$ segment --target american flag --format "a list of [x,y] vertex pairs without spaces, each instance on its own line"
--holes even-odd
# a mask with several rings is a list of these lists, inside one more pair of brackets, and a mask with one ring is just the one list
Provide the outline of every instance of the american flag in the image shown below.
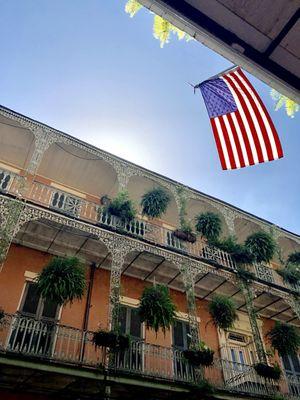
[[240,168],[277,159],[283,157],[283,153],[280,141],[274,125],[268,112],[262,101],[252,85],[240,68],[237,67],[229,71],[205,81],[198,85],[202,93],[210,119],[220,159],[221,165],[224,170]]

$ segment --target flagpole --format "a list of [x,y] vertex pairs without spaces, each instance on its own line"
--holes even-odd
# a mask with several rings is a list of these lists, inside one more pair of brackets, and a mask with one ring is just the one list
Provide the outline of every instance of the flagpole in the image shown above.
[[224,70],[217,74],[206,79],[202,82],[198,84],[194,85],[188,82],[189,85],[193,87],[195,94],[196,89],[198,89],[202,83],[210,80],[215,79],[224,74],[238,67],[237,65],[234,65]]

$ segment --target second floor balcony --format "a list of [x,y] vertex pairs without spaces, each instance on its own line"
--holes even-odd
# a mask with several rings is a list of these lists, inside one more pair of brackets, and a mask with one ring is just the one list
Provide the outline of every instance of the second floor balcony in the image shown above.
[[[180,239],[174,234],[175,229],[168,228],[161,224],[143,217],[139,217],[129,223],[124,223],[117,217],[103,213],[103,207],[98,203],[81,198],[73,194],[39,182],[33,181],[29,185],[25,193],[26,200],[38,205],[50,209],[74,219],[80,220],[100,227],[104,229],[112,230],[125,235],[128,235],[155,245],[161,246],[170,250],[184,254],[206,262],[210,264],[234,271],[236,267],[235,263],[229,254],[215,247],[208,245],[205,239],[198,236],[196,242],[190,242]],[[300,292],[300,285],[292,285],[284,282],[281,276],[269,265],[261,264],[258,264],[247,267],[257,278],[265,283],[288,289],[293,291]],[[18,197],[18,191],[19,179],[14,173],[3,170],[0,173],[0,192]]]

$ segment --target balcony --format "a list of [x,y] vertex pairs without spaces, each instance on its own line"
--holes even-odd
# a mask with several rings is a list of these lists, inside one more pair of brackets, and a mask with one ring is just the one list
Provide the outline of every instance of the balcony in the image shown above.
[[[197,384],[197,375],[194,370],[183,357],[182,351],[147,343],[143,341],[132,341],[129,350],[110,354],[103,348],[95,348],[92,342],[93,332],[82,330],[52,322],[38,320],[18,314],[6,314],[0,325],[0,356],[9,357],[13,356],[23,360],[29,359],[39,363],[47,363],[100,371],[104,371],[111,374],[133,376],[187,385]],[[216,358],[212,367],[205,368],[204,373],[205,378],[213,384],[218,390],[262,396],[269,396],[281,390],[285,394],[289,393],[290,398],[296,400],[300,394],[300,377],[292,375],[287,375],[278,383],[267,381],[257,375],[253,366]]]
[[[34,181],[30,184],[25,196],[27,200],[39,205],[56,211],[69,217],[93,224],[120,233],[132,236],[169,249],[178,252],[188,255],[216,266],[221,266],[231,270],[235,269],[235,264],[229,254],[217,248],[210,246],[203,240],[198,237],[196,243],[190,243],[182,240],[174,236],[174,231],[171,230],[142,218],[138,218],[131,222],[126,224],[122,223],[117,217],[107,215],[103,213],[100,205],[66,192],[59,190],[54,187],[39,183]],[[269,265],[257,264],[250,267],[256,277],[265,282],[291,290],[300,292],[300,287],[290,285],[284,282],[281,276],[273,269]],[[18,176],[11,172],[0,169],[0,191],[16,196],[18,195]]]

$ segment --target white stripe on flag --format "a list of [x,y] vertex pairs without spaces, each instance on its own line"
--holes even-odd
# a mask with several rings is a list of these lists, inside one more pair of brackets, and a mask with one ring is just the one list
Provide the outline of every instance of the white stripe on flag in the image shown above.
[[223,117],[224,122],[226,127],[231,145],[233,153],[236,166],[236,168],[241,168],[240,162],[236,146],[232,131],[226,114],[224,114]]
[[278,159],[278,153],[272,130],[266,116],[264,111],[261,106],[259,101],[258,101],[256,96],[249,85],[248,84],[244,79],[238,72],[239,71],[235,71],[234,74],[236,74],[242,82],[247,89],[253,100],[257,106],[258,110],[260,113],[266,128],[267,132],[270,142],[274,158],[274,159]]
[[248,122],[243,109],[238,98],[238,97],[235,92],[235,89],[233,89],[233,84],[230,79],[229,83],[224,77],[221,77],[224,81],[229,89],[237,105],[237,107],[240,113],[242,121],[243,121],[248,138],[250,145],[253,158],[255,164],[258,164],[259,162],[255,144],[254,141]]
[[247,95],[244,91],[240,86],[238,82],[233,76],[229,75],[228,78],[232,80],[237,89],[243,97],[246,103],[248,110],[249,111],[255,127],[255,129],[257,133],[259,141],[263,156],[264,162],[269,161],[269,158],[267,153],[266,146],[262,131],[258,120],[256,116],[255,111],[252,106],[250,101],[249,100]]
[[237,133],[241,147],[244,160],[245,164],[245,166],[249,166],[250,165],[246,148],[243,136],[242,135],[240,127],[237,120],[236,116],[234,112],[233,112],[229,114],[231,115],[231,116]]
[[232,168],[229,157],[225,141],[219,119],[217,116],[215,119],[217,130],[221,144],[222,149],[227,169],[232,169]]

